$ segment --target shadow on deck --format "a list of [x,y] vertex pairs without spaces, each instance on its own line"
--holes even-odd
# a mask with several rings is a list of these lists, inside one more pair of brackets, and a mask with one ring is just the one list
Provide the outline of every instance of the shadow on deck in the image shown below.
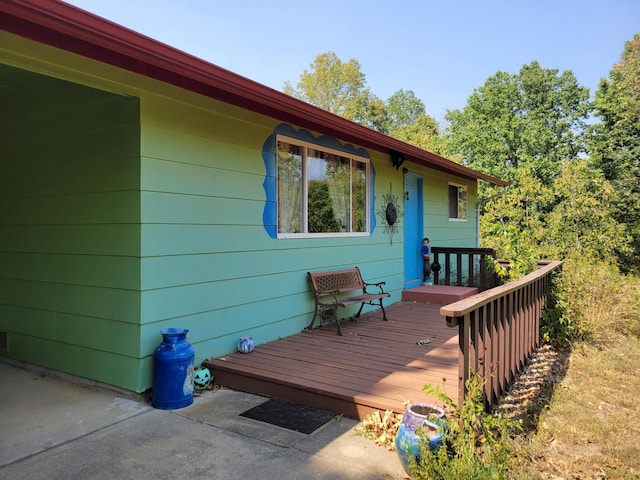
[[344,336],[338,336],[336,326],[332,324],[259,345],[249,354],[236,353],[203,362],[212,372],[216,384],[236,390],[288,400],[361,420],[376,410],[391,410],[402,414],[406,403],[436,401],[421,391],[426,384],[438,385],[452,398],[458,398],[458,328],[447,328],[445,320],[439,313],[440,305],[410,301],[385,306],[388,322],[384,321],[380,309],[364,314],[356,322],[342,321]]

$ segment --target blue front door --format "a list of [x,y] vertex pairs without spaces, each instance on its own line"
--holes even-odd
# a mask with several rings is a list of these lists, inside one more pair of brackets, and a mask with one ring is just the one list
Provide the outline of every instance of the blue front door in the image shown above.
[[423,281],[422,261],[420,257],[420,251],[422,243],[423,231],[423,181],[422,177],[407,172],[404,176],[404,247],[404,265],[405,273],[404,277],[405,289],[409,289],[421,285]]

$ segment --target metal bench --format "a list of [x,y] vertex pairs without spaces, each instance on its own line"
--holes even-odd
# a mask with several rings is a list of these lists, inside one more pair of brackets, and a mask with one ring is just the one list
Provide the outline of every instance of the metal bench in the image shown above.
[[[305,330],[311,330],[318,316],[323,324],[325,319],[336,320],[338,335],[342,335],[341,325],[337,313],[338,307],[344,308],[348,306],[360,304],[359,311],[350,319],[354,320],[359,317],[365,304],[380,306],[382,310],[384,320],[387,321],[386,313],[382,303],[382,299],[391,295],[384,292],[383,287],[386,282],[368,283],[363,281],[359,268],[355,267],[350,269],[320,272],[307,272],[315,300],[315,306],[313,318]],[[368,287],[377,287],[380,292],[372,293],[367,291]],[[348,292],[361,291],[358,295],[348,295]]]

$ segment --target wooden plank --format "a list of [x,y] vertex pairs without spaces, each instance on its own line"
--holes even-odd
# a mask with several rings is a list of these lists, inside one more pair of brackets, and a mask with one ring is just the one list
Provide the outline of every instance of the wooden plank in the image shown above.
[[[216,383],[227,387],[290,400],[361,419],[375,410],[393,410],[398,413],[404,412],[406,401],[418,402],[437,401],[424,394],[423,387],[427,384],[438,385],[453,398],[458,398],[458,350],[457,329],[448,328],[443,317],[439,313],[439,305],[402,302],[385,307],[389,321],[382,320],[382,312],[378,310],[365,314],[356,322],[343,322],[343,336],[336,335],[335,326],[329,325],[260,345],[250,354],[234,354],[204,362],[212,371]],[[430,343],[422,344],[417,343],[428,338]]]
[[479,307],[491,301],[497,296],[504,296],[540,279],[545,277],[551,272],[560,268],[563,262],[554,261],[544,265],[539,265],[538,269],[519,279],[480,293],[468,298],[463,299],[454,303],[441,307],[440,311],[443,316],[456,317],[462,317],[466,313]]
[[239,368],[245,367],[256,371],[254,367],[255,360],[260,362],[260,370],[281,373],[289,373],[312,380],[320,378],[334,379],[339,382],[348,377],[350,384],[364,384],[383,381],[393,376],[408,381],[412,378],[419,378],[449,373],[451,372],[443,369],[426,373],[425,369],[408,368],[384,371],[380,370],[374,370],[370,367],[365,369],[329,361],[319,361],[314,363],[293,358],[286,359],[275,358],[268,353],[256,352],[255,359],[248,361],[243,365],[241,361],[232,363]]

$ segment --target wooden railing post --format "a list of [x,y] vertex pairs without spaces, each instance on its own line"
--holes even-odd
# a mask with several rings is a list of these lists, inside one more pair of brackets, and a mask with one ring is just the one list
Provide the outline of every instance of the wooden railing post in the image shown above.
[[547,278],[556,271],[561,270],[562,262],[544,262],[537,270],[518,280],[480,293],[476,295],[442,307],[439,312],[446,317],[448,327],[457,327],[459,331],[459,406],[466,395],[466,383],[471,373],[481,375],[485,381],[485,407],[488,409],[495,404],[510,385],[539,345],[540,321],[545,301]]
[[[442,247],[432,247],[432,261],[438,264],[441,268],[433,270],[434,280],[434,284],[439,284],[442,279],[445,285],[471,286],[478,287],[479,291],[483,291],[496,286],[498,282],[498,276],[493,272],[488,272],[487,267],[486,256],[497,257],[494,249],[484,248]],[[466,271],[462,268],[466,267]]]

